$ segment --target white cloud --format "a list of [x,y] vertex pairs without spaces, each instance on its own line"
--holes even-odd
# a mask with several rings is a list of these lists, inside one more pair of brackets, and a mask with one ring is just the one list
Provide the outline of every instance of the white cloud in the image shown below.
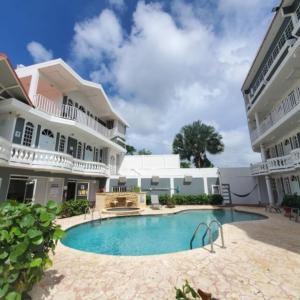
[[253,161],[258,160],[258,156],[252,152],[246,121],[244,104],[240,90],[241,85],[271,16],[266,15],[275,0],[266,1],[250,0],[241,1],[235,0],[221,0],[215,3],[213,13],[208,4],[196,1],[188,4],[181,0],[172,1],[171,11],[166,11],[162,5],[158,4],[139,2],[133,16],[133,24],[129,34],[125,34],[115,13],[110,10],[104,10],[99,16],[76,24],[73,45],[73,54],[76,62],[86,60],[94,64],[90,75],[92,79],[103,83],[110,82],[117,94],[111,99],[116,107],[131,124],[128,134],[128,144],[132,143],[137,148],[149,148],[155,153],[167,153],[171,151],[173,138],[182,126],[198,120],[214,125],[224,138],[225,152],[210,158],[217,165],[246,165]]
[[80,63],[87,60],[91,61],[93,63],[100,63],[103,58],[103,55],[108,54],[113,57],[122,41],[122,29],[115,15],[111,10],[106,9],[101,12],[100,15],[90,19],[85,20],[82,22],[75,24],[74,29],[75,32],[72,43],[72,57],[75,63]]
[[33,41],[27,44],[27,49],[31,55],[35,63],[39,63],[45,61],[51,60],[53,58],[53,54],[51,50],[47,50],[43,45],[35,41]]
[[124,0],[108,0],[108,4],[109,3],[111,7],[115,8],[115,9],[120,11],[124,9],[126,6]]

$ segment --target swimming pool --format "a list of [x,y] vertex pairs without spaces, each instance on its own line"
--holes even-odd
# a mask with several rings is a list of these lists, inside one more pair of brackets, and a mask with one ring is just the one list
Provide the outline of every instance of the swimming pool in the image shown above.
[[[224,209],[218,209],[216,210],[193,210],[183,211],[175,214],[147,216],[120,217],[102,220],[102,222],[94,221],[82,224],[68,229],[66,235],[62,241],[63,244],[69,247],[84,251],[102,254],[131,256],[150,255],[169,253],[181,251],[190,249],[190,240],[197,225],[201,222],[209,223],[211,220],[216,219],[222,224],[240,221],[248,221],[264,219],[266,217],[256,214]],[[202,237],[205,231],[203,226],[199,231],[193,243],[195,249],[202,246]],[[218,235],[217,226],[213,227],[213,238],[216,239]],[[207,237],[204,244],[209,242]]]

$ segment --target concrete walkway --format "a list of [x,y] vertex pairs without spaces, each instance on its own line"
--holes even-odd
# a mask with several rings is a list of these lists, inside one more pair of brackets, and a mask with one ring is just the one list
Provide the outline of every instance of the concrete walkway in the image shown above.
[[[253,300],[260,299],[283,299],[300,300],[300,223],[296,223],[278,214],[267,213],[261,208],[247,208],[243,207],[238,209],[265,214],[270,218],[264,220],[234,223],[224,225],[224,230],[226,249],[222,249],[216,246],[216,253],[211,255],[207,249],[203,248],[171,254],[137,257],[127,257],[109,256],[78,251],[59,244],[54,259],[54,266],[46,272],[45,278],[36,286],[32,292],[33,299],[54,299],[65,300],[69,299],[84,300],[94,299],[109,300],[118,299],[126,300],[137,299],[154,300],[175,299],[175,286],[179,287],[187,280],[193,286],[213,294],[214,298],[223,299]],[[66,228],[84,221],[83,215],[66,219],[58,220],[61,225]],[[181,210],[189,208],[187,205],[173,209],[165,209],[158,211],[147,209],[142,214],[153,213],[163,213]],[[210,208],[201,206],[198,208]]]

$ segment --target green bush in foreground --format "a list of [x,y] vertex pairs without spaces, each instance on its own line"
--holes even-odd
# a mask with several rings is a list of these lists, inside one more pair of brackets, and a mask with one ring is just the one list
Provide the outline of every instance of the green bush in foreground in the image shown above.
[[[159,201],[161,205],[166,205],[168,206],[169,204],[176,205],[207,205],[209,204],[214,205],[220,205],[223,203],[223,199],[222,195],[215,194],[215,195],[200,194],[198,195],[184,195],[176,194],[171,197],[170,195],[159,195]],[[151,205],[151,199],[150,195],[147,195],[146,200],[147,205]]]
[[84,214],[89,206],[89,203],[87,199],[78,199],[74,200],[70,200],[63,202],[62,206],[61,213],[60,212],[61,217],[69,217]]
[[59,212],[59,208],[56,202],[50,201],[44,206],[37,204],[29,204],[19,203],[15,201],[6,201],[0,204],[0,299],[13,300],[19,299],[32,289],[33,285],[41,279],[46,269],[52,265],[52,261],[49,257],[49,251],[54,252],[57,243],[64,233],[60,226],[55,224],[55,218]]

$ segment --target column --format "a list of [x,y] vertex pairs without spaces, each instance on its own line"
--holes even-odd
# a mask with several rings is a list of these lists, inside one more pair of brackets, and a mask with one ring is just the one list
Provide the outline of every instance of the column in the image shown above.
[[204,193],[207,194],[208,194],[207,178],[208,177],[203,177],[204,185]]
[[174,192],[174,178],[172,177],[170,177],[170,195],[173,196]]
[[110,186],[110,177],[109,177],[107,178],[106,179],[105,188],[105,192],[109,192]]
[[140,189],[141,191],[141,177],[137,177],[137,185]]
[[31,80],[29,89],[28,93],[29,97],[34,104],[34,97],[37,93],[38,88],[39,76],[39,70],[34,70],[34,71],[31,76]]
[[263,144],[260,144],[260,149],[262,162],[266,162],[265,148]]
[[274,205],[274,199],[272,190],[271,181],[271,177],[268,175],[265,176],[265,177],[267,189],[268,194],[269,202],[270,205]]
[[255,112],[255,117],[256,127],[259,134],[260,136],[260,128],[259,117],[257,112]]

